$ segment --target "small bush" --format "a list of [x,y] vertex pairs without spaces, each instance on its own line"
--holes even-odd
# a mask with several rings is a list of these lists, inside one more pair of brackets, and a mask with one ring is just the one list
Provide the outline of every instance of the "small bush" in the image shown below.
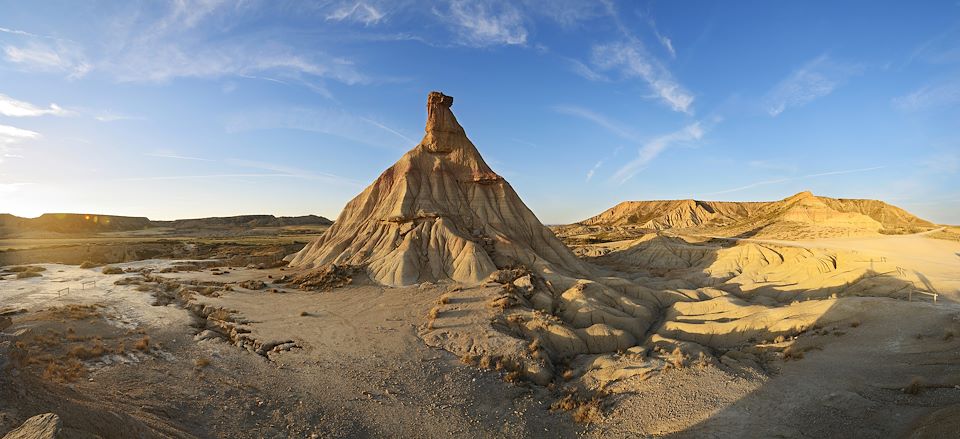
[[150,340],[151,341],[149,336],[145,335],[144,337],[137,341],[135,345],[134,344],[134,348],[141,351],[145,351],[149,349],[150,344]]
[[107,275],[111,275],[122,274],[125,272],[121,268],[113,266],[106,266],[102,268],[101,273]]
[[905,394],[915,395],[919,394],[925,386],[924,380],[920,377],[913,377],[909,383],[902,390]]

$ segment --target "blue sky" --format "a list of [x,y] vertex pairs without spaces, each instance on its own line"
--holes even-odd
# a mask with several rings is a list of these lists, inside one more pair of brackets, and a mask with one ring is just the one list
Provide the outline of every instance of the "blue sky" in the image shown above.
[[852,1],[840,2],[699,1],[617,2],[567,0],[469,1],[230,1],[208,0],[97,2],[0,0],[0,210],[28,216],[57,211],[142,215],[158,219],[254,213],[337,215],[344,204],[422,138],[427,91],[440,90],[455,97],[454,111],[490,165],[507,179],[546,224],[581,220],[623,200],[690,198],[722,200],[775,200],[806,189],[826,196],[883,199],[937,222],[960,224],[960,1]]

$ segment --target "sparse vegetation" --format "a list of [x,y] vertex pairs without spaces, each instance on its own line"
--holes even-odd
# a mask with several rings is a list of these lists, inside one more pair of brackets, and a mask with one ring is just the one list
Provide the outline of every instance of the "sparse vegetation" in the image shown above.
[[151,340],[149,336],[145,335],[139,340],[138,340],[134,346],[134,348],[140,351],[146,351],[149,349]]
[[925,386],[925,380],[920,377],[913,377],[907,385],[902,389],[903,393],[913,395],[917,395],[922,391]]
[[194,360],[194,364],[196,369],[201,369],[206,367],[210,364],[210,360],[206,358],[198,358]]

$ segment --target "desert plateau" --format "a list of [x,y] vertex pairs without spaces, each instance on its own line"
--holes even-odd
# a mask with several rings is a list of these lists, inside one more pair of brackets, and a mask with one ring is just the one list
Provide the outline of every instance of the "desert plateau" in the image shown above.
[[[63,6],[77,16],[55,18],[54,8],[0,3],[0,199],[0,434],[4,438],[960,438],[960,175],[955,69],[960,8],[944,5],[871,4],[865,23],[845,5],[570,2],[431,2],[429,13],[391,2],[171,2]],[[760,72],[738,79],[708,53],[724,53],[765,73],[801,52],[808,60],[754,99],[751,87],[768,79]],[[885,59],[842,30],[850,22],[885,45]],[[900,97],[872,98],[912,84],[909,79],[941,81]],[[811,37],[780,52],[788,27]],[[65,93],[75,105],[44,104],[50,92]],[[893,22],[912,44],[886,40]],[[761,48],[785,57],[751,58]],[[730,95],[712,100],[719,82]],[[564,102],[594,102],[600,111]],[[585,43],[588,55],[569,55]],[[904,22],[923,17],[926,28]]]

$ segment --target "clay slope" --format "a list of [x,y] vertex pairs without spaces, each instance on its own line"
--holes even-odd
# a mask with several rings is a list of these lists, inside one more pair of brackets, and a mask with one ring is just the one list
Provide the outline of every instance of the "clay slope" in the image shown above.
[[636,225],[654,230],[694,227],[713,224],[720,225],[740,220],[749,216],[766,203],[703,201],[688,199],[682,200],[635,201],[623,202],[604,212],[581,222],[584,225]]
[[404,285],[448,279],[465,283],[479,283],[499,267],[521,264],[541,272],[582,273],[588,270],[534,215],[505,180],[489,168],[450,110],[454,98],[433,91],[428,97],[426,133],[423,140],[349,203],[327,233],[308,245],[292,259],[290,266],[307,269],[336,265],[364,266],[372,279],[385,285]]

